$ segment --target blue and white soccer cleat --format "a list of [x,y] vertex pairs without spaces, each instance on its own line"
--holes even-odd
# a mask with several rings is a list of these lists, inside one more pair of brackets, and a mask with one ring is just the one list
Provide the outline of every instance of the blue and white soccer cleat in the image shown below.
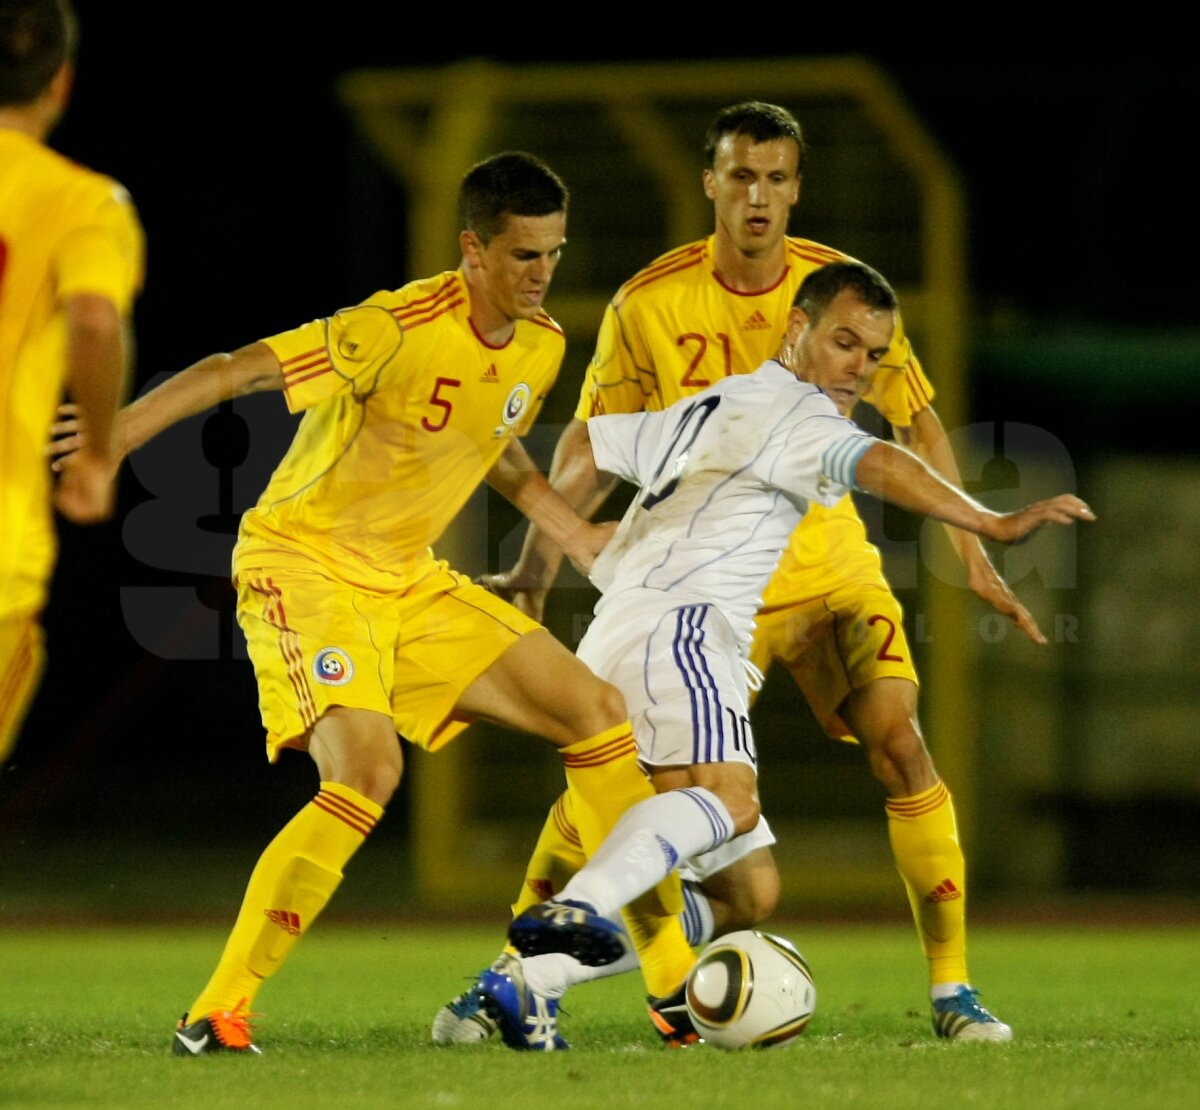
[[558,1001],[535,993],[527,985],[519,959],[504,952],[488,970],[482,973],[475,987],[485,1011],[496,1024],[504,1042],[508,1047],[521,1051],[546,1051],[567,1050],[570,1046],[557,1032]]
[[960,1041],[974,1041],[1007,1042],[1012,1040],[1012,1028],[1000,1021],[978,1002],[978,993],[975,989],[964,986],[953,995],[932,1001],[934,1031],[938,1037]]
[[561,901],[550,900],[532,907],[513,921],[508,932],[509,941],[524,957],[556,952],[565,953],[586,966],[605,966],[619,960],[627,950],[627,940],[622,926],[597,914],[594,907],[586,903],[567,900]]
[[483,998],[479,991],[479,981],[485,973],[481,972],[479,978],[466,990],[440,1009],[434,1019],[432,1027],[432,1040],[435,1045],[442,1046],[485,1043],[498,1031],[497,1023],[484,1008]]

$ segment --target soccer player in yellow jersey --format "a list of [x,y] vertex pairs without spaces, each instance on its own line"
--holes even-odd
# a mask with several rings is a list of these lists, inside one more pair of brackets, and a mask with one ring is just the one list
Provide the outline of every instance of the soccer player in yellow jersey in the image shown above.
[[[113,423],[127,376],[129,353],[127,317],[142,278],[142,232],[129,197],[115,181],[70,162],[44,144],[66,106],[71,86],[75,25],[73,12],[58,0],[0,0],[0,762],[8,755],[41,673],[43,653],[39,615],[45,603],[56,551],[52,506],[72,521],[84,523],[108,518],[113,508]],[[65,388],[87,412],[93,432],[88,448],[54,490],[45,456],[52,420]]]
[[[950,794],[934,767],[917,724],[917,679],[898,604],[883,576],[880,560],[848,495],[831,510],[814,505],[799,525],[764,596],[751,660],[764,672],[776,658],[791,670],[823,727],[833,736],[861,741],[871,770],[884,788],[890,840],[928,963],[934,1027],[940,1037],[1008,1041],[1012,1031],[979,1005],[967,974],[965,943],[965,871]],[[616,482],[597,481],[586,465],[587,421],[592,415],[661,409],[731,374],[749,373],[778,348],[796,290],[807,274],[844,254],[786,233],[789,214],[800,198],[803,139],[795,117],[777,106],[752,101],[721,110],[708,130],[703,188],[715,207],[714,235],[667,253],[623,285],[606,311],[576,413],[556,447],[551,482],[585,517],[594,513]],[[870,382],[833,400],[845,412],[861,397],[888,418],[899,442],[911,448],[954,485],[961,482],[951,449],[931,403],[934,393],[898,322],[891,344]],[[704,896],[689,892],[707,926],[695,937],[761,922],[777,904],[779,878],[768,846],[761,845],[703,883]],[[533,527],[514,569],[483,581],[527,612],[539,617],[562,556]],[[516,912],[538,902],[581,862],[564,805],[546,820]],[[976,536],[950,530],[973,589],[1040,644],[1045,637],[993,567]],[[661,1011],[654,1019],[668,1041],[675,1037]]]
[[[135,449],[172,423],[235,396],[281,389],[291,410],[305,413],[292,443],[257,504],[244,515],[233,559],[240,619],[255,670],[270,759],[286,746],[306,750],[320,771],[320,790],[267,847],[251,877],[241,910],[219,964],[177,1028],[172,1050],[183,1056],[226,1050],[256,1053],[247,1013],[259,988],[308,929],[340,883],[344,866],[378,823],[402,776],[399,734],[427,750],[439,750],[472,720],[486,719],[544,737],[560,750],[584,851],[591,852],[632,801],[655,797],[638,765],[623,700],[534,621],[434,558],[430,546],[485,477],[586,567],[611,533],[580,519],[538,473],[518,439],[534,418],[558,370],[564,348],[563,334],[541,307],[565,242],[567,191],[551,169],[528,154],[507,151],[481,162],[466,173],[461,188],[461,268],[375,295],[352,308],[188,367],[123,410],[118,429],[123,451]],[[675,987],[695,960],[675,917],[681,906],[677,879],[642,918],[628,917],[650,989]],[[579,956],[606,959],[625,942],[599,918]],[[558,1048],[535,1022],[520,1048]],[[586,929],[586,907],[565,907]],[[516,1007],[522,984],[506,982]]]

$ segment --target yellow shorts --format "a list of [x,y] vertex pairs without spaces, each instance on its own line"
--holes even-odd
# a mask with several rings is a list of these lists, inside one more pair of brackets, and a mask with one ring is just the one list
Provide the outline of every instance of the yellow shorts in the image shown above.
[[0,619],[0,764],[6,759],[15,745],[18,732],[35,694],[45,664],[44,635],[34,615],[22,614]]
[[881,677],[900,677],[919,682],[904,629],[902,608],[890,591],[878,585],[868,584],[836,590],[827,595],[790,605],[778,605],[759,611],[750,659],[765,675],[774,660],[787,666],[823,729],[834,738],[857,742],[838,712],[848,694]]
[[362,591],[315,571],[244,571],[237,576],[237,617],[245,635],[258,684],[261,717],[267,732],[267,756],[274,761],[282,747],[303,747],[309,730],[332,705],[390,713],[398,733],[426,750],[438,750],[471,723],[453,711],[464,690],[524,634],[542,626],[440,562],[431,561],[425,574],[403,591],[388,594]]

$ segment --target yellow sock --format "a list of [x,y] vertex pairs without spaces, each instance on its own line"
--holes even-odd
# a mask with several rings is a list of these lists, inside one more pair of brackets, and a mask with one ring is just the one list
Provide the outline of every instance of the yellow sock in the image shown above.
[[231,1009],[243,999],[249,1008],[263,980],[274,973],[300,937],[307,931],[341,882],[343,869],[382,816],[383,808],[343,784],[322,781],[320,792],[285,826],[264,851],[251,876],[236,923],[212,978],[188,1011],[191,1021],[214,1011]]
[[[636,743],[629,722],[560,750],[568,782],[567,812],[573,820],[583,852],[590,857],[628,807],[654,795],[653,788],[638,766]],[[637,952],[648,991],[658,998],[676,989],[696,959],[679,922],[684,905],[679,877],[674,871],[623,911],[624,922]]]
[[518,916],[534,905],[547,900],[560,890],[566,883],[587,861],[572,817],[571,796],[569,792],[559,797],[550,810],[526,869],[525,877],[519,897],[512,907],[513,917]]
[[930,983],[967,982],[965,913],[966,901],[965,862],[959,843],[952,798],[941,780],[932,787],[908,798],[891,798],[886,802],[889,836],[896,864],[906,887],[915,922],[929,966]]

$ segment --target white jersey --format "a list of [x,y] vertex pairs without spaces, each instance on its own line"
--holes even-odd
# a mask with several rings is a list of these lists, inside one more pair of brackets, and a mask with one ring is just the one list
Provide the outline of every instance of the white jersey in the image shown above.
[[743,645],[749,643],[763,590],[809,501],[832,507],[853,486],[855,464],[877,440],[838,413],[835,404],[817,387],[801,381],[778,362],[770,359],[751,374],[732,376],[661,411],[592,417],[587,424],[597,468],[641,486],[614,536],[595,563],[590,577],[603,594],[595,609],[598,617],[625,592],[657,590],[682,602],[711,603],[720,609]]

